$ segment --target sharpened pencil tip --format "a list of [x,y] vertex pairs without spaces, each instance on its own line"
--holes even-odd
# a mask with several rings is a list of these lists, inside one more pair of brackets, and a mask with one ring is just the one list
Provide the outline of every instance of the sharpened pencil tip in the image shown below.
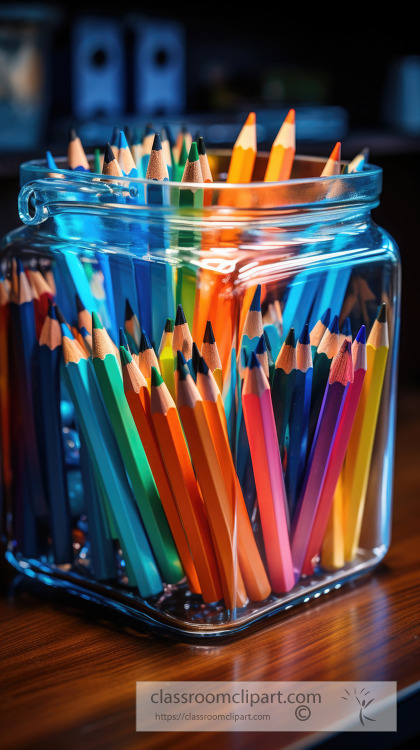
[[209,319],[206,323],[205,331],[203,339],[203,343],[210,344],[208,345],[213,345],[215,342],[214,331],[213,333],[212,325],[210,320]]
[[107,165],[108,164],[114,160],[115,158],[112,148],[109,142],[107,142],[105,147],[104,156],[104,161]]
[[366,344],[366,329],[365,325],[362,325],[356,336],[355,340],[359,343],[364,344]]
[[379,323],[385,323],[386,321],[386,304],[385,302],[380,305],[379,310],[378,308],[377,318],[376,318]]
[[78,137],[75,128],[71,127],[69,130],[69,141],[73,141]]
[[187,322],[185,316],[182,306],[179,304],[177,308],[175,322],[175,326],[184,324]]
[[125,131],[120,131],[119,135],[118,146],[119,149],[129,148],[125,133],[123,132]]
[[329,320],[330,322],[331,312],[331,308],[327,308],[327,309],[322,316],[320,320],[323,325],[328,326]]
[[261,285],[259,284],[256,289],[250,306],[249,311],[257,311],[257,312],[261,311]]
[[155,133],[154,139],[152,147],[153,152],[154,151],[158,151],[162,150],[161,138],[160,137],[159,133]]
[[269,336],[266,330],[264,328],[263,334],[268,352],[270,353],[272,352],[272,348]]
[[120,355],[121,361],[122,366],[125,366],[129,364],[132,360],[131,354],[128,350],[124,345],[120,345],[119,348]]
[[198,151],[199,155],[203,155],[202,156],[206,154],[205,144],[204,142],[204,138],[200,136],[198,139],[197,144]]
[[92,327],[95,329],[103,329],[103,326],[101,321],[98,315],[94,310],[92,313]]
[[291,108],[286,116],[285,121],[286,122],[290,124],[294,124],[295,122],[295,109],[292,108],[292,110]]
[[141,335],[139,351],[141,353],[152,348],[151,342],[150,341],[146,333],[142,330]]
[[298,340],[301,345],[307,345],[310,343],[309,328],[309,324],[305,323],[300,336]]
[[59,320],[60,325],[66,325],[67,327],[67,322],[60,308],[56,305],[55,307],[56,311],[56,315],[58,322]]
[[339,320],[337,314],[333,319],[330,327],[329,328],[330,332],[334,334],[338,334],[339,332]]
[[252,351],[248,362],[248,369],[252,369],[256,367],[261,367],[260,363],[256,355],[255,351]]
[[255,348],[255,353],[258,354],[264,354],[267,350],[267,348],[265,339],[264,335],[261,335]]
[[197,372],[198,372],[203,375],[207,376],[209,371],[209,369],[204,357],[200,356],[199,361],[198,359]]
[[134,313],[130,303],[128,299],[126,299],[125,306],[125,319],[126,321],[131,319],[133,317]]
[[187,374],[189,374],[189,369],[184,356],[180,350],[178,350],[177,353],[177,370],[178,374],[182,380],[186,380]]
[[66,337],[73,340],[75,338],[74,337],[71,331],[65,322],[63,323],[61,323],[61,331],[62,337]]
[[164,381],[161,375],[157,369],[156,367],[152,366],[151,369],[151,386],[159,386],[164,383]]
[[53,319],[56,319],[57,321],[57,317],[55,307],[55,303],[50,299],[48,299],[48,316]]
[[127,338],[123,329],[120,326],[119,331],[119,345],[126,348],[128,350],[129,348]]
[[256,122],[256,116],[255,112],[250,112],[246,120],[245,125],[254,125]]
[[199,160],[199,155],[198,151],[197,144],[194,140],[191,144],[189,153],[188,158],[188,162],[192,163]]
[[291,327],[288,333],[284,343],[287,345],[294,347],[296,343],[295,338],[295,331],[293,327]]
[[172,318],[167,318],[166,321],[164,330],[166,333],[170,333],[173,332],[174,326],[174,322]]

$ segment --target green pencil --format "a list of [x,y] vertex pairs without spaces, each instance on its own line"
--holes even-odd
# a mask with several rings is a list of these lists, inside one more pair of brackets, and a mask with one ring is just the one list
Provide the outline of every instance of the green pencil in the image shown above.
[[174,542],[141,441],[124,392],[122,377],[110,340],[96,313],[92,314],[93,362],[98,381],[115,435],[133,490],[148,537],[163,578],[167,584],[180,581],[184,574]]

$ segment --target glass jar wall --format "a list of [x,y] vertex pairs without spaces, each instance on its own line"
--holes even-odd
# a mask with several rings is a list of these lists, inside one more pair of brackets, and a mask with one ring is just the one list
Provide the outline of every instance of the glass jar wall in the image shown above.
[[[42,161],[22,165],[19,210],[24,226],[5,237],[1,247],[1,381],[3,524],[8,541],[7,559],[21,572],[117,611],[139,627],[188,639],[233,635],[284,609],[329,592],[373,568],[385,556],[390,540],[400,289],[400,266],[395,241],[370,218],[381,191],[381,170],[369,165],[360,173],[320,179],[320,160],[297,156],[290,182],[235,185],[217,182],[200,186],[70,172],[59,158],[53,175]],[[213,175],[226,173],[229,153],[209,154]],[[263,174],[267,157],[259,155],[255,172]]]

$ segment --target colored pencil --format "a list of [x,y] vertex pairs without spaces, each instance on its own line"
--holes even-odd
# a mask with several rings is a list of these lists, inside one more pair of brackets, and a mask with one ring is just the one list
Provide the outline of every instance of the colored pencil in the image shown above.
[[85,307],[82,301],[76,292],[75,298],[77,311],[77,317],[78,325],[79,329],[83,327],[91,334],[92,332],[92,318],[91,313]]
[[223,379],[222,366],[210,319],[208,320],[206,326],[201,349],[201,354],[204,358],[218,386],[220,393],[222,393],[223,383]]
[[159,365],[157,357],[148,337],[147,336],[143,330],[141,336],[139,351],[138,366],[150,386],[151,372],[151,368],[154,367],[159,371]]
[[296,148],[295,123],[295,109],[290,109],[272,145],[265,174],[264,180],[270,182],[274,182],[286,180],[290,178]]
[[286,515],[286,497],[269,384],[254,352],[253,351],[245,377],[242,396],[243,409],[255,478],[268,573],[271,586],[275,593],[285,593],[294,586],[294,578]]
[[289,417],[289,442],[286,467],[285,480],[290,516],[292,518],[303,478],[306,462],[309,419],[312,386],[313,368],[311,348],[308,327],[306,323],[296,345],[296,371]]
[[185,361],[180,351],[178,355],[176,388],[177,392],[177,407],[206,509],[219,568],[225,605],[230,610],[244,605],[247,597],[237,558],[236,537],[233,514],[221,466],[220,466],[205,413],[201,396],[190,374],[184,369]]
[[120,128],[116,126],[114,126],[111,137],[109,143],[115,158],[118,159],[119,144],[120,132]]
[[338,319],[336,315],[331,323],[327,327],[318,347],[313,360],[313,374],[311,406],[308,435],[308,452],[312,444],[324,394],[330,371],[330,367],[333,359],[338,351],[339,345]]
[[317,349],[326,330],[330,321],[331,313],[331,309],[327,307],[327,309],[320,318],[310,332],[310,338],[312,357],[314,357]]
[[[181,180],[182,183],[203,183],[203,179],[198,151],[196,142],[192,142]],[[198,188],[180,189],[179,202],[179,207],[192,207],[199,208],[203,206],[204,195],[202,189]]]
[[172,351],[172,346],[174,326],[174,320],[171,318],[167,318],[161,338],[158,350],[158,358],[161,354],[165,347],[170,346]]
[[138,171],[124,132],[120,130],[118,149],[118,154],[117,159],[123,175],[135,178],[138,177]]
[[199,491],[178,413],[174,402],[161,376],[156,368],[152,368],[151,389],[151,415],[155,431],[182,523],[190,547],[204,602],[220,601],[223,595],[215,552],[208,522],[201,495]]
[[340,174],[341,168],[341,143],[337,142],[326,163],[321,173],[321,177],[325,177],[336,176]]
[[16,356],[16,368],[15,375],[17,383],[19,402],[13,406],[20,412],[21,428],[21,440],[23,444],[26,465],[25,476],[30,479],[28,486],[30,500],[33,512],[37,518],[48,518],[48,510],[46,500],[44,483],[42,477],[37,434],[37,426],[35,420],[36,391],[37,381],[35,374],[35,354],[37,345],[35,327],[35,321],[32,290],[21,261],[17,260],[14,264],[12,279],[12,290],[10,302],[11,328],[14,341]]
[[246,508],[242,492],[233,462],[228,439],[226,419],[221,395],[215,379],[205,361],[204,357],[200,357],[197,370],[197,387],[203,401],[204,410],[215,447],[220,466],[222,467],[227,489],[230,497],[230,504],[232,515],[232,525],[236,524],[238,559],[246,590],[251,601],[262,601],[270,594],[271,588],[256,543]]
[[104,409],[90,360],[74,345],[74,341],[65,327],[62,343],[63,349],[65,383],[74,404],[96,477],[100,477],[102,494],[112,510],[125,560],[129,563],[141,596],[146,597],[159,594],[162,590],[162,580],[146,535],[128,482],[126,473],[109,427],[109,422]]
[[205,146],[204,137],[199,137],[197,144],[198,151],[203,183],[212,183],[213,179]]
[[[155,181],[159,183],[169,180],[168,169],[165,156],[159,135],[157,132],[154,137],[146,174],[146,179]],[[165,201],[165,196],[162,186],[152,184],[147,186],[147,204],[162,205],[169,204],[169,193]]]
[[174,356],[175,357],[178,350],[181,351],[187,363],[191,362],[193,340],[190,331],[182,306],[178,305],[176,313],[172,342],[172,348]]
[[361,327],[352,346],[352,354],[354,378],[349,387],[336,436],[328,463],[314,523],[309,540],[302,571],[306,575],[312,575],[314,568],[314,563],[320,552],[333,502],[334,495],[344,460],[358,406],[361,392],[367,368],[365,326]]
[[104,159],[103,163],[102,174],[112,176],[122,176],[122,171],[120,167],[116,157],[109,143],[107,143],[105,147]]
[[291,328],[283,344],[275,363],[275,369],[271,393],[278,443],[282,460],[283,460],[285,452],[285,444],[286,430],[288,426],[295,382],[297,362],[296,357],[296,348],[295,333],[293,328]]
[[321,409],[301,491],[292,522],[291,535],[291,541],[293,564],[297,581],[300,577],[321,495],[322,488],[349,386],[353,381],[354,376],[350,342],[345,341],[331,364],[331,369]]
[[130,301],[126,298],[125,305],[125,315],[124,328],[134,346],[135,350],[138,352],[140,347],[141,331],[140,324],[137,316],[133,310],[131,306]]
[[88,161],[83,147],[81,141],[74,128],[71,128],[69,134],[68,150],[67,151],[68,161],[70,169],[83,172],[86,171],[90,171],[89,163]]
[[230,183],[247,183],[251,182],[257,151],[256,115],[252,111],[248,116],[246,121],[234,145],[230,161],[226,180]]
[[149,160],[151,152],[153,145],[155,134],[155,130],[152,123],[146,124],[142,142],[141,172],[143,176],[146,176],[148,167]]
[[181,523],[175,499],[169,481],[157,438],[154,430],[151,413],[150,396],[147,381],[124,346],[120,346],[120,351],[123,368],[123,376],[124,392],[154,477],[161,501],[191,590],[196,593],[200,593],[200,587],[185,533]]
[[66,486],[60,408],[60,384],[61,344],[61,327],[56,316],[54,306],[50,302],[50,307],[40,334],[38,357],[38,373],[39,381],[38,396],[42,417],[39,427],[42,437],[43,463],[46,491],[51,522],[52,545],[55,564],[73,563],[73,558],[70,509]]
[[380,307],[375,321],[369,335],[366,348],[367,364],[367,371],[360,398],[360,404],[357,412],[349,444],[345,463],[344,476],[344,516],[345,558],[347,562],[354,560],[357,552],[364,510],[372,454],[389,349],[387,315],[386,305],[384,302]]
[[124,393],[122,379],[115,354],[98,316],[94,313],[92,317],[93,327],[93,362],[98,381],[115,435],[131,482],[138,507],[155,556],[165,582],[169,583],[179,581],[183,575],[182,569],[169,527],[157,492],[156,485]]

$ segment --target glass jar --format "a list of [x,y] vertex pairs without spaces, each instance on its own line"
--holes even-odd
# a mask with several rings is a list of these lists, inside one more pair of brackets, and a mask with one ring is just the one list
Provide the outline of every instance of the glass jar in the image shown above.
[[[371,211],[379,203],[382,169],[366,164],[362,172],[322,178],[322,159],[296,156],[291,181],[263,183],[267,154],[258,154],[252,185],[162,183],[68,171],[65,159],[58,159],[54,175],[43,161],[22,164],[19,213],[24,225],[4,238],[1,245],[2,437],[3,512],[8,560],[19,572],[124,615],[128,623],[152,632],[196,640],[237,634],[282,611],[326,594],[374,568],[382,560],[390,544],[400,300],[400,263],[395,241],[371,220]],[[146,369],[146,433],[135,417],[127,390],[140,394],[132,379],[124,394],[121,373],[143,359]],[[208,153],[213,175],[226,176],[230,153]],[[53,346],[44,326],[48,315],[64,338]],[[163,354],[158,352],[165,323],[169,337]],[[105,340],[110,348],[102,359],[95,351]],[[162,407],[164,400],[173,415],[172,428]],[[87,328],[94,310],[94,344]],[[103,363],[111,357],[113,373]]]

